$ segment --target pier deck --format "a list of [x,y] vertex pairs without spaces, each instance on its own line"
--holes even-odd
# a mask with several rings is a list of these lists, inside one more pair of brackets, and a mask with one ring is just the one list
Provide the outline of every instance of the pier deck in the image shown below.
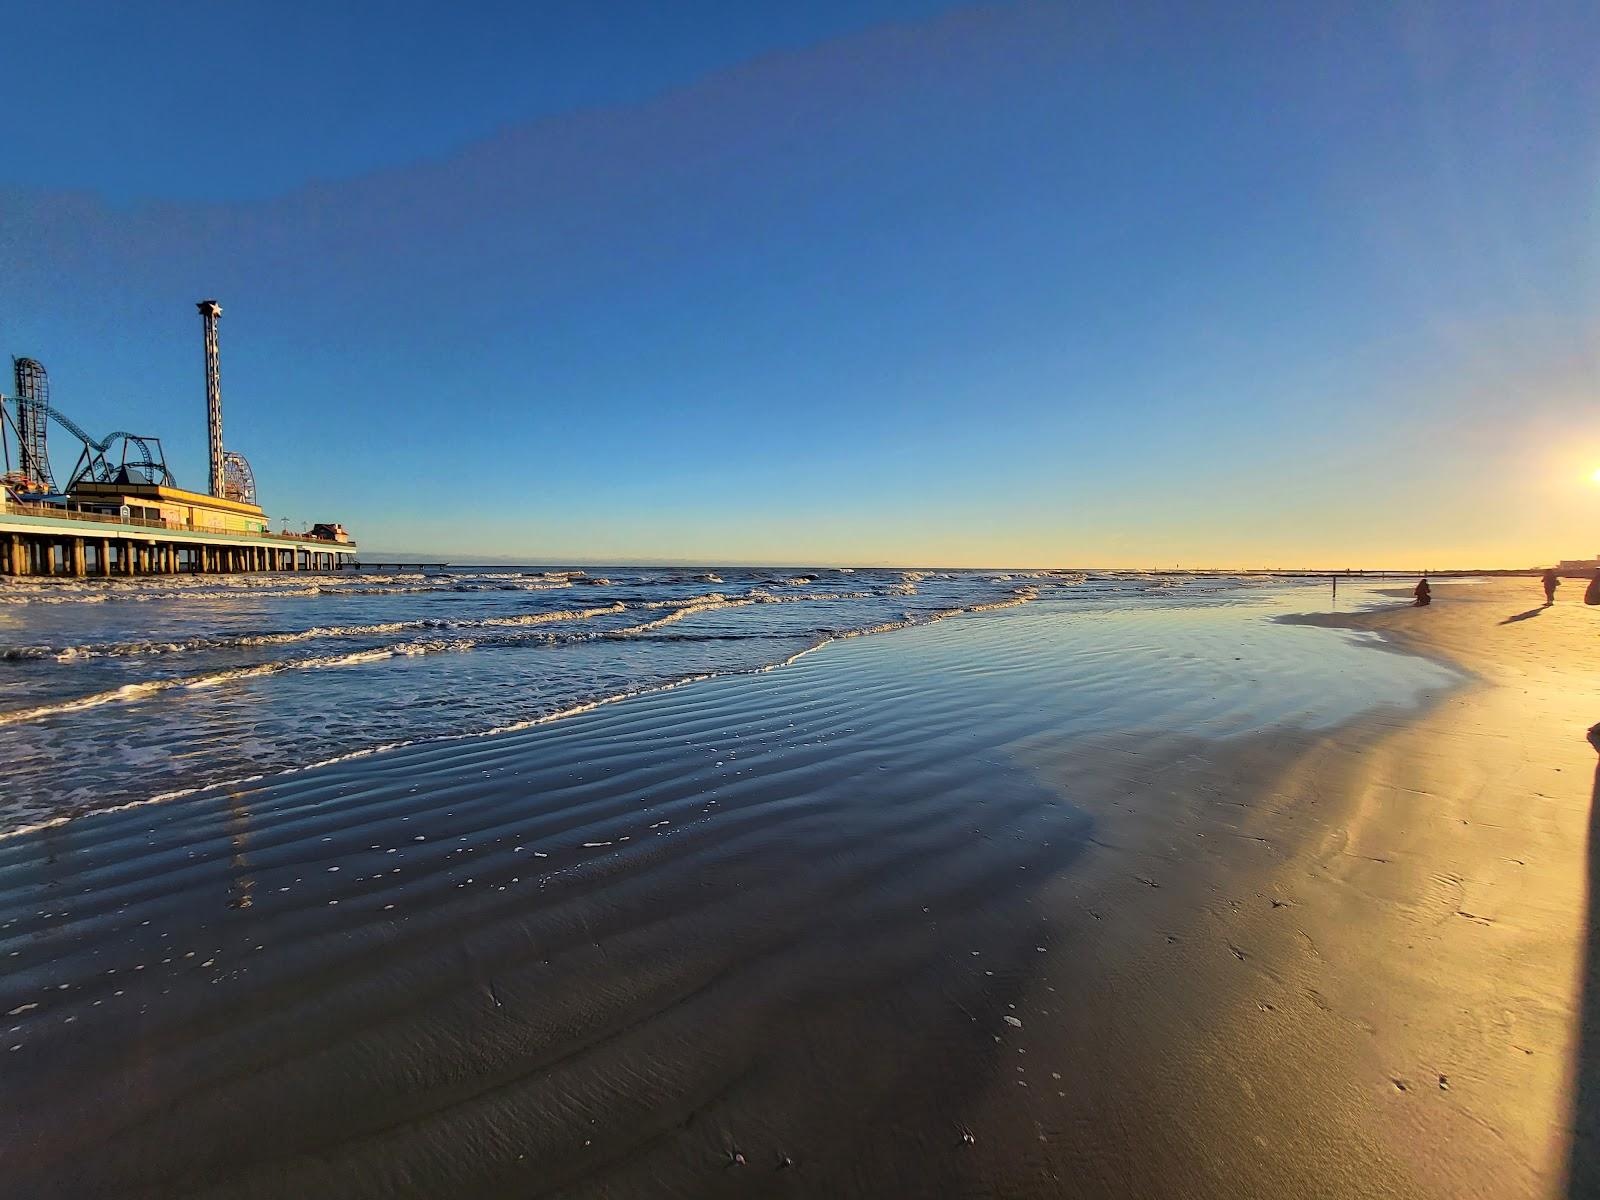
[[25,505],[0,505],[0,573],[12,575],[123,576],[159,574],[330,571],[352,566],[358,549],[355,543],[288,534],[248,533],[177,526],[169,522],[138,520]]

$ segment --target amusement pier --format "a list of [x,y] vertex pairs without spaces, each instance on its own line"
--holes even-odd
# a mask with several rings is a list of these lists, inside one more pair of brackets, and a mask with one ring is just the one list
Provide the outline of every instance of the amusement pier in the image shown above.
[[[271,532],[263,509],[257,503],[253,472],[242,454],[224,449],[218,344],[219,303],[212,299],[198,303],[203,332],[209,456],[209,489],[205,494],[180,488],[166,464],[158,437],[117,431],[97,439],[52,406],[45,367],[32,358],[13,358],[14,395],[0,397],[0,448],[4,455],[0,509],[0,574],[126,577],[151,574],[331,571],[357,565],[357,546],[338,523],[317,523],[309,533]],[[82,445],[66,486],[58,488],[48,454],[48,432],[52,421]]]

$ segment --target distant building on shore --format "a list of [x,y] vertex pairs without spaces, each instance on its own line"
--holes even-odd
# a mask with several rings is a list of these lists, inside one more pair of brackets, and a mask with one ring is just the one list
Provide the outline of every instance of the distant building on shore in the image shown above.
[[1594,558],[1579,560],[1562,560],[1556,569],[1564,571],[1592,571],[1600,569],[1600,555]]

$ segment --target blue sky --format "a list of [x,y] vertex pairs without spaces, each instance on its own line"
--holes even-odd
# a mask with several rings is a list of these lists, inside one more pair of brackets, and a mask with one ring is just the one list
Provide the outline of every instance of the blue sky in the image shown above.
[[56,5],[7,22],[31,69],[0,114],[0,349],[46,362],[58,406],[87,426],[159,434],[183,484],[204,485],[198,298],[220,298],[227,443],[251,457],[268,513],[294,522],[342,519],[369,550],[473,558],[1153,565],[1514,565],[1600,551],[1596,314],[1600,16],[1590,5],[1501,5],[969,5],[901,3],[461,5],[332,6]]

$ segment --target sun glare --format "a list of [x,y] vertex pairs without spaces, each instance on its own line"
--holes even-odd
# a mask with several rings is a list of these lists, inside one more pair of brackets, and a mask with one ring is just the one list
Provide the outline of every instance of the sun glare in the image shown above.
[[1591,480],[1597,484],[1600,484],[1600,468],[1598,468],[1591,474]]

